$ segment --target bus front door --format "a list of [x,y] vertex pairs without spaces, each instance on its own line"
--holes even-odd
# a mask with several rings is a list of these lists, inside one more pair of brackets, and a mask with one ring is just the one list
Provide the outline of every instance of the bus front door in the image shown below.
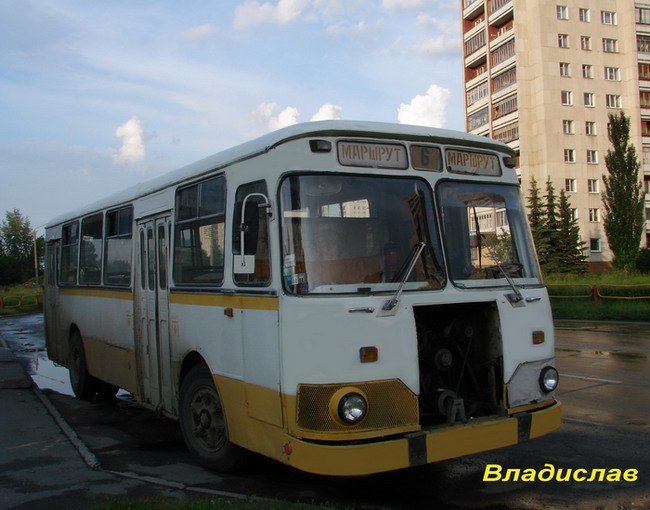
[[136,279],[136,356],[138,367],[139,382],[142,401],[171,412],[172,393],[168,293],[168,274],[169,260],[168,253],[170,216],[165,215],[138,221],[138,259]]
[[[61,241],[57,240],[52,242],[48,243],[46,251],[46,272],[44,276],[44,309],[46,340],[46,345],[49,358],[53,361],[62,361],[62,357],[67,353],[67,338],[60,334],[58,330],[58,322],[57,318],[58,312],[58,255]],[[59,344],[60,339],[66,342],[64,347]]]

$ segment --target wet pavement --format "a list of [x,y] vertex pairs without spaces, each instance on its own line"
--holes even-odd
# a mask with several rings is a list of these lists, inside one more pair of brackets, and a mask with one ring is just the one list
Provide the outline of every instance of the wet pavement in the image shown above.
[[[215,474],[194,464],[184,446],[177,424],[142,408],[129,394],[122,392],[111,402],[87,402],[71,397],[67,370],[50,362],[44,349],[42,315],[32,315],[14,318],[0,318],[0,333],[56,411],[102,468],[93,471],[63,433],[32,389],[0,390],[0,407],[11,412],[12,420],[5,411],[0,418],[0,508],[68,508],[71,501],[80,509],[88,501],[116,494],[129,498],[141,495],[159,495],[178,498],[240,494],[366,508],[605,508],[650,508],[650,382],[650,342],[647,337],[648,325],[603,323],[563,322],[557,323],[557,363],[562,375],[559,396],[565,406],[565,420],[561,430],[522,445],[409,470],[357,478],[338,478],[309,475],[257,456],[246,470],[236,475]],[[482,482],[486,464],[500,464],[505,468],[541,470],[546,463],[565,469],[639,469],[637,482]]]

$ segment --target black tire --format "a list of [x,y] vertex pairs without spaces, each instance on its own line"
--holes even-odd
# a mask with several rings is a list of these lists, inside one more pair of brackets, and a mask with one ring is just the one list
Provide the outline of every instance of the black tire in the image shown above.
[[115,397],[118,391],[119,391],[119,387],[103,381],[100,381],[101,385],[99,390],[97,392],[97,398],[101,400],[109,400]]
[[226,422],[220,399],[209,370],[206,365],[201,364],[192,368],[182,382],[180,393],[180,404],[179,421],[184,440],[190,452],[200,464],[210,469],[225,472],[235,471],[244,466],[246,455],[245,450],[229,441]]
[[72,335],[70,341],[69,373],[72,389],[76,397],[82,399],[93,399],[101,389],[103,383],[88,372],[83,344],[80,333],[75,330]]

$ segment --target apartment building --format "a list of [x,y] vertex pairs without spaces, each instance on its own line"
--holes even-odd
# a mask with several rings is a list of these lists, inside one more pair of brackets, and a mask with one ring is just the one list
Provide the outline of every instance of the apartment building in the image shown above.
[[603,226],[602,175],[606,173],[605,156],[611,145],[607,135],[609,113],[623,110],[632,120],[631,139],[638,151],[646,195],[646,234],[642,244],[650,247],[650,0],[565,0],[543,1],[511,0],[461,0],[463,41],[466,131],[502,140],[519,153],[519,170],[523,193],[528,194],[531,178],[535,178],[542,189],[549,177],[557,190],[565,189],[579,224],[582,238],[586,243],[590,262],[597,268],[612,259]]

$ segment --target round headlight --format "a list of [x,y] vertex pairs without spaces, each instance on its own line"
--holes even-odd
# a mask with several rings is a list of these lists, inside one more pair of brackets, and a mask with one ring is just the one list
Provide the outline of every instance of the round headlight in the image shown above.
[[548,366],[542,369],[539,379],[539,383],[541,388],[543,392],[548,393],[552,392],[557,388],[559,380],[559,375],[557,371],[554,367]]
[[359,423],[365,417],[367,410],[367,403],[364,397],[358,393],[351,392],[343,396],[340,401],[338,407],[338,413],[340,418],[344,423],[351,424]]

